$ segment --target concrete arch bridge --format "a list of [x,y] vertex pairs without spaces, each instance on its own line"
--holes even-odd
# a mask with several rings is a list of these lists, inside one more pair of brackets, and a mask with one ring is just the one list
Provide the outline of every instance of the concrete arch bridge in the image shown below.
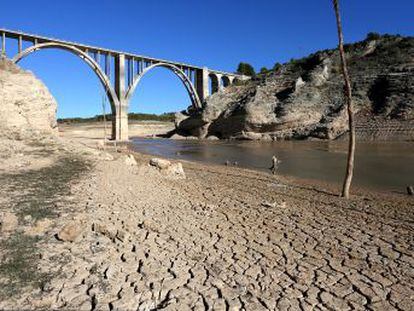
[[181,81],[189,94],[194,109],[200,109],[203,103],[208,96],[232,84],[236,80],[246,80],[246,76],[191,65],[183,63],[160,59],[118,51],[72,42],[4,29],[0,29],[2,55],[6,55],[6,39],[17,42],[17,54],[11,59],[16,63],[31,54],[39,50],[55,48],[67,51],[79,57],[94,71],[105,90],[111,106],[112,117],[112,139],[122,141],[128,140],[128,112],[129,102],[142,77],[151,70],[157,67],[169,68]]

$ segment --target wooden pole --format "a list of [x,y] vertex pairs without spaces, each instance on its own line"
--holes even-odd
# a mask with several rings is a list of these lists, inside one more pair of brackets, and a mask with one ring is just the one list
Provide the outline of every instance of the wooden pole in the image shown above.
[[348,152],[346,172],[344,180],[342,192],[342,196],[349,199],[349,192],[352,180],[354,167],[355,143],[355,132],[354,119],[352,99],[352,94],[351,83],[346,62],[345,54],[343,45],[344,45],[343,35],[341,22],[341,18],[339,8],[339,0],[333,0],[333,2],[336,18],[338,36],[339,46],[339,52],[341,60],[342,70],[345,85],[344,90],[345,99],[347,107],[348,118],[349,132],[349,137]]

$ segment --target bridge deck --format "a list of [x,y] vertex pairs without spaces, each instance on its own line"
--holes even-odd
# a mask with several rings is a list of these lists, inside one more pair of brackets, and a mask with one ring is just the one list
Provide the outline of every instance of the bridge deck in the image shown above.
[[[32,42],[43,43],[51,42],[68,45],[74,46],[84,51],[88,51],[92,53],[99,53],[102,55],[116,55],[123,54],[126,58],[130,59],[134,59],[148,61],[155,63],[159,63],[160,62],[174,65],[179,67],[183,67],[196,70],[199,69],[203,69],[203,67],[197,66],[192,65],[180,62],[171,61],[163,59],[150,57],[142,55],[136,54],[115,50],[88,45],[75,42],[69,41],[48,37],[31,34],[19,31],[15,31],[2,28],[0,28],[0,33],[4,41],[4,37],[9,38]],[[216,70],[209,69],[209,71],[213,73],[226,75],[233,76],[239,76],[238,74]]]

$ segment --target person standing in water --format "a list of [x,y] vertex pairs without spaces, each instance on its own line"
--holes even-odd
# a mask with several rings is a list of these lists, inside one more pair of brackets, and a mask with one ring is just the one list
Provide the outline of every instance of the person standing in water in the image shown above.
[[273,175],[276,175],[279,163],[282,161],[278,160],[276,156],[273,156],[272,159],[272,167],[271,165],[270,169]]

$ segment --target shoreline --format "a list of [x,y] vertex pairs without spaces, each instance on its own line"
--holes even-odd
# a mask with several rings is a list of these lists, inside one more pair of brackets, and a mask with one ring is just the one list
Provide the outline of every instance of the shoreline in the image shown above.
[[[165,141],[175,141],[176,139],[154,136],[164,134],[174,128],[173,122],[155,121],[132,121],[130,128],[130,141],[125,144],[132,144],[133,138],[143,139]],[[103,140],[103,122],[89,122],[87,123],[71,124],[65,125],[58,130],[63,137],[90,141],[91,144],[95,144],[94,141]],[[370,185],[368,181],[362,182],[357,182],[354,177],[353,190],[360,189],[371,192],[383,193],[383,192],[403,195],[406,194],[406,188],[413,181],[409,180],[398,187],[390,185]],[[332,180],[333,175],[326,179],[322,174],[320,177],[298,176],[292,173],[287,173],[279,172],[279,175],[294,178],[301,180],[308,184],[319,184],[329,188],[337,189],[338,194],[342,185],[342,174],[338,174],[336,180]],[[346,147],[347,143],[345,140],[325,141],[303,140],[305,141],[258,141],[220,140],[216,143],[236,143],[240,144],[244,143],[275,144],[307,144],[311,145],[321,143],[326,143]],[[388,146],[403,144],[409,146],[413,146],[414,152],[414,143],[410,141],[405,142],[397,141],[357,141],[357,151],[358,145],[367,146],[374,146],[377,144],[384,144]],[[262,168],[253,166],[246,165],[241,167],[264,172],[267,170]],[[187,142],[197,141],[197,139],[178,139],[178,141],[189,141]],[[202,142],[214,144],[217,141],[204,140]],[[178,157],[169,157],[172,159],[184,161],[185,159]],[[212,159],[207,163],[212,164],[217,164],[216,160]],[[197,159],[191,159],[199,163],[203,163],[203,161],[197,161]],[[222,158],[224,164],[226,159]]]
[[[265,178],[279,180],[292,186],[304,187],[309,190],[314,190],[320,192],[324,192],[337,198],[342,199],[341,194],[342,185],[341,182],[328,182],[323,180],[302,178],[291,175],[279,174],[273,175],[262,170],[246,167],[221,164],[209,162],[204,162],[195,160],[191,160],[161,156],[136,150],[128,146],[128,152],[133,154],[139,157],[147,159],[148,161],[152,158],[159,158],[166,159],[172,162],[180,162],[195,170],[212,169],[219,171],[226,170],[238,172],[240,176],[247,174],[256,174]],[[403,191],[378,189],[373,187],[372,188],[364,186],[351,186],[351,195],[363,197],[363,196],[391,198],[396,198],[410,201],[412,198],[414,204],[414,198]]]
[[[168,141],[171,139],[156,137],[157,138],[147,137],[131,137],[131,140],[127,143],[129,151],[135,151],[156,157],[158,156],[167,158],[176,161],[188,161],[208,165],[228,166],[225,163],[227,159],[212,158],[205,160],[198,159],[194,157],[190,159],[187,157],[182,157],[181,154],[175,155],[168,154],[174,150],[168,150],[162,155],[157,155],[156,152],[151,153],[151,151],[145,149],[145,146],[141,151],[139,148],[139,143],[134,144],[133,140],[136,139],[164,141]],[[305,184],[322,186],[326,188],[335,189],[339,193],[341,192],[342,184],[342,176],[338,176],[337,181],[330,180],[323,176],[323,174],[318,177],[304,177],[293,173],[279,172],[277,175],[292,179]],[[406,194],[406,190],[405,185],[401,188],[395,186],[393,187],[385,185],[370,185],[361,183],[354,179],[354,182],[351,188],[356,190],[359,189],[362,191],[380,193],[392,193],[402,195]],[[301,141],[285,141],[281,142],[239,142],[239,144],[247,143],[265,145],[276,145],[280,143],[282,147],[287,144],[296,144],[303,145],[303,143],[307,144],[310,146],[321,143],[320,142],[308,141],[303,142]],[[268,173],[271,172],[263,166],[260,167],[244,163],[235,165],[230,163],[229,167],[234,168],[241,168],[251,170],[258,172]],[[234,141],[204,141],[204,143],[215,145],[218,144],[234,143]],[[374,146],[378,145],[378,142],[359,142],[363,146]],[[341,141],[332,143],[337,147],[342,145],[346,147],[348,143]],[[402,142],[386,142],[385,145],[396,145],[400,146]],[[162,154],[162,146],[154,149],[156,151],[160,149]],[[403,145],[411,146],[410,142]],[[188,141],[191,145],[192,140]],[[345,176],[345,168],[343,174]],[[269,159],[269,165],[271,164]]]

